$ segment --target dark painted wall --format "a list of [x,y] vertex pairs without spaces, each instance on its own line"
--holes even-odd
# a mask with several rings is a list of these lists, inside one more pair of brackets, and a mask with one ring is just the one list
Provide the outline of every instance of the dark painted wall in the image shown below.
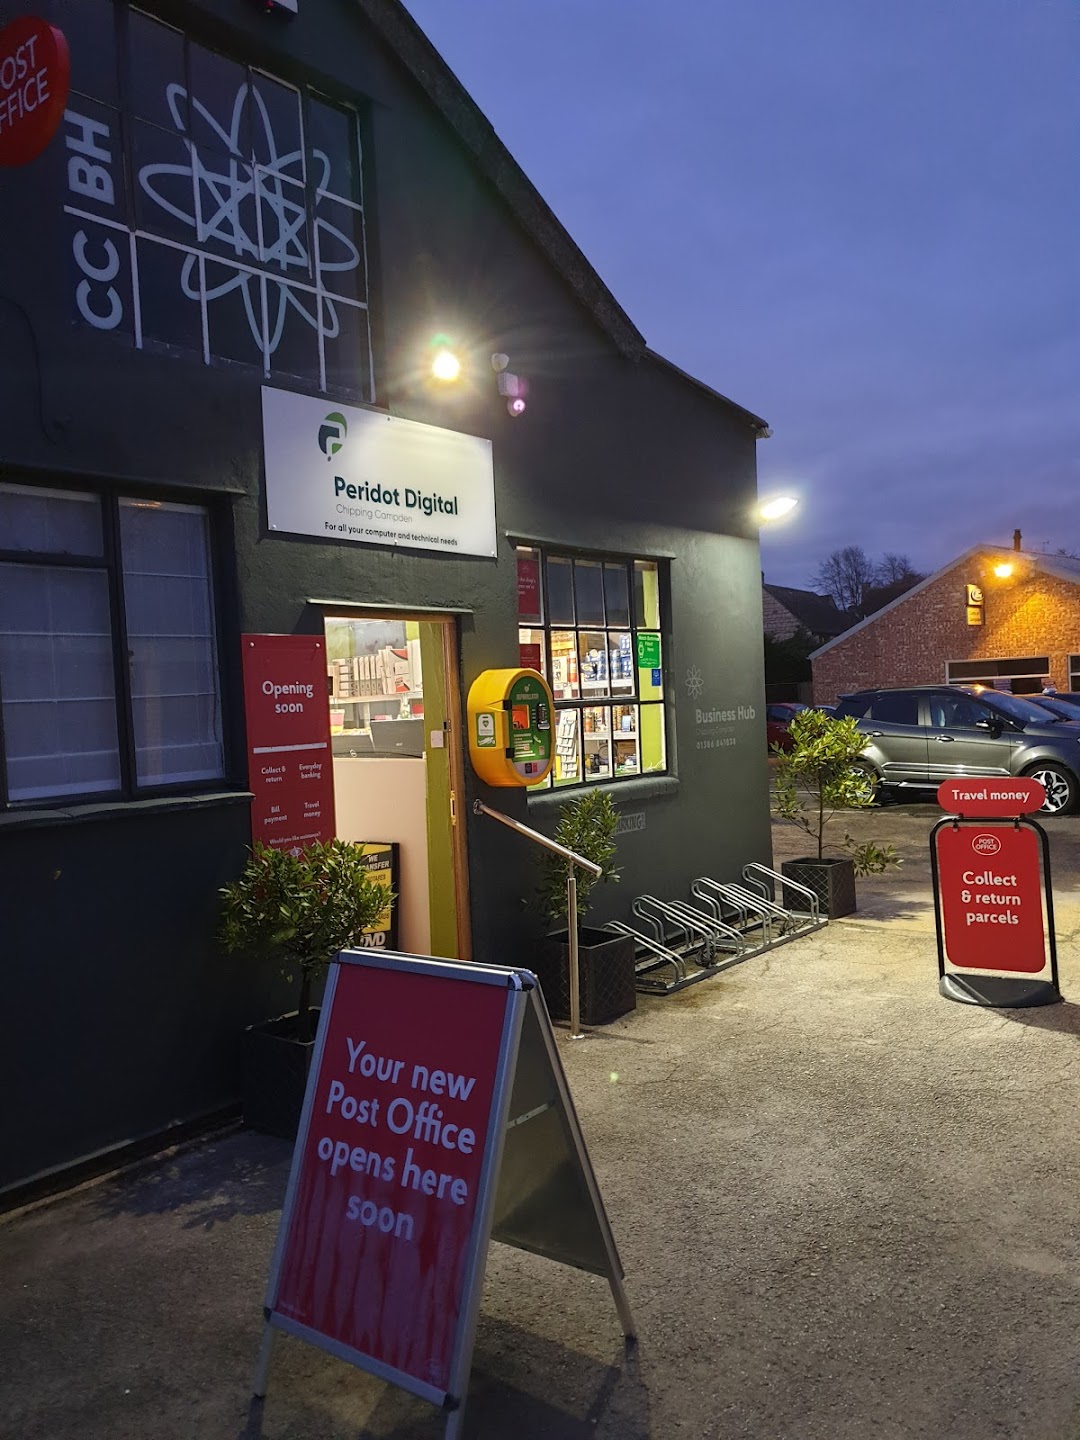
[[[768,858],[758,547],[748,517],[755,495],[754,436],[744,417],[652,360],[621,355],[473,168],[448,127],[365,25],[351,0],[305,5],[300,19],[283,26],[232,0],[182,7],[196,33],[291,79],[316,78],[333,92],[368,97],[369,224],[377,350],[377,403],[406,416],[492,438],[501,551],[497,561],[405,553],[266,535],[261,495],[260,375],[182,357],[137,352],[116,338],[73,325],[71,228],[63,215],[65,175],[62,141],[26,170],[0,173],[0,212],[22,223],[0,227],[0,376],[7,405],[0,435],[0,474],[23,477],[98,475],[130,485],[233,491],[238,631],[291,632],[319,624],[306,598],[468,609],[460,634],[464,688],[482,668],[516,663],[516,585],[510,534],[617,553],[671,556],[667,662],[674,716],[671,780],[613,786],[618,804],[645,824],[622,839],[623,884],[597,896],[596,919],[620,912],[640,890],[682,895],[695,874],[730,877],[747,858]],[[215,888],[239,866],[247,836],[245,809],[236,807],[0,832],[4,949],[18,960],[20,1012],[31,1018],[12,1080],[30,1099],[17,1143],[1,1147],[10,1180],[214,1106],[235,1094],[236,1029],[274,1007],[264,985],[218,956],[212,941]],[[473,918],[477,958],[522,962],[533,925],[520,904],[535,883],[526,844],[469,815]],[[470,383],[434,397],[415,376],[426,338],[437,329],[461,338],[470,353]],[[502,349],[531,384],[527,414],[512,420],[496,393],[489,355]],[[555,823],[553,799],[473,786],[490,803],[546,829]],[[79,1095],[74,1109],[60,1098],[69,1087]]]

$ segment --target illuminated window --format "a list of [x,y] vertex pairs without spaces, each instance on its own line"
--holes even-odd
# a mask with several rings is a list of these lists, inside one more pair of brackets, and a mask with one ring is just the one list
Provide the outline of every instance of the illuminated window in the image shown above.
[[558,789],[661,773],[667,769],[667,739],[659,567],[655,561],[606,556],[562,555],[522,546],[517,551],[518,581],[519,657],[520,665],[542,671],[553,689],[556,727],[554,764],[550,783]]

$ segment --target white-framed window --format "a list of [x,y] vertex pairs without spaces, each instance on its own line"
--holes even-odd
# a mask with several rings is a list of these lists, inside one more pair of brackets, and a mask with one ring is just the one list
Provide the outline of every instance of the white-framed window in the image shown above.
[[209,513],[200,505],[0,482],[0,799],[10,805],[95,797],[131,798],[148,792],[221,780],[225,773]]
[[1047,656],[992,658],[946,663],[946,681],[950,684],[977,684],[1015,694],[1039,693],[1050,677],[1050,662]]

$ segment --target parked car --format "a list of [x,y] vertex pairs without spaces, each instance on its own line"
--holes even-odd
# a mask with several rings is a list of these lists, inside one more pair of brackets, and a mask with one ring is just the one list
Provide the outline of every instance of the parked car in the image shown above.
[[766,708],[766,721],[767,741],[770,751],[775,744],[785,750],[789,748],[791,743],[787,728],[795,714],[808,708],[805,704],[797,702],[777,702],[768,704]]
[[836,707],[831,705],[815,705],[810,708],[812,708],[831,717],[835,717],[836,713]]
[[930,791],[947,778],[967,776],[1024,776],[1039,779],[1047,789],[1043,813],[1062,814],[1075,810],[1080,796],[1080,710],[1076,720],[1059,717],[1031,699],[981,687],[940,685],[893,689],[869,689],[841,697],[836,715],[854,717],[866,737],[865,766],[879,778],[885,796],[903,791]]
[[1024,697],[1048,711],[1060,719],[1080,722],[1080,699],[1072,701],[1056,694],[1044,694],[1040,693],[1028,695]]

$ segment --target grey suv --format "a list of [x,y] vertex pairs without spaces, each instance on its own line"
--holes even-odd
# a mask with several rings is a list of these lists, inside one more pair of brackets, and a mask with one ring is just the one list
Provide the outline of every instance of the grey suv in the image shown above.
[[1043,781],[1047,797],[1042,813],[1063,814],[1074,810],[1080,797],[1080,711],[1076,722],[1055,717],[1047,710],[1019,696],[978,687],[941,685],[894,689],[873,689],[842,696],[835,715],[855,717],[867,740],[864,763],[878,776],[884,792],[933,789],[944,779],[965,776],[1029,776]]

